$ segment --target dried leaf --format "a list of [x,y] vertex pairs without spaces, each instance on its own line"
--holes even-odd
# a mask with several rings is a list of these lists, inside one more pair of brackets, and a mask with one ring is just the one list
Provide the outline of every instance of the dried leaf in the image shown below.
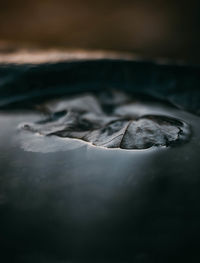
[[[48,103],[42,107],[47,112],[49,112],[49,116],[44,120],[35,123],[23,125],[23,128],[32,132],[47,136],[56,136],[64,138],[74,138],[89,142],[97,146],[101,146],[109,148],[136,149],[145,149],[154,146],[167,146],[186,141],[190,133],[188,125],[176,119],[170,117],[154,115],[145,115],[140,116],[135,108],[136,103],[130,102],[130,98],[126,94],[112,91],[108,94],[104,92],[97,96],[89,94],[74,98]],[[120,112],[119,109],[123,107],[122,106],[129,110]]]

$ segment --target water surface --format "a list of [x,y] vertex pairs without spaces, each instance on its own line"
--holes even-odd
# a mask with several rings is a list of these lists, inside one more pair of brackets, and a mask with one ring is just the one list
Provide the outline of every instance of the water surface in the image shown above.
[[[200,149],[199,86],[200,80],[199,67],[171,65],[161,65],[157,63],[137,61],[126,59],[102,57],[62,58],[58,54],[41,56],[17,53],[0,59],[0,229],[0,262],[39,263],[114,262],[118,263],[137,262],[198,262],[199,257],[200,215],[200,165],[199,161]],[[190,134],[183,143],[176,145],[154,145],[147,149],[110,149],[93,145],[86,141],[43,134],[22,129],[23,123],[34,124],[48,118],[42,106],[49,99],[61,98],[77,94],[81,95],[84,91],[97,93],[104,89],[115,89],[138,94],[142,103],[119,109],[118,114],[125,114],[133,112],[137,115],[161,115],[178,120],[188,125]]]
[[[192,135],[189,142],[177,147],[167,148],[152,148],[145,150],[106,149],[93,146],[80,142],[74,148],[67,142],[57,144],[56,138],[50,138],[51,142],[43,140],[42,146],[29,137],[25,138],[18,128],[20,123],[38,121],[42,116],[37,112],[26,111],[10,112],[0,112],[0,181],[0,214],[0,239],[2,251],[1,257],[5,258],[5,262],[142,262],[155,262],[156,259],[169,260],[179,259],[185,257],[196,258],[198,243],[199,230],[200,170],[199,162],[200,146],[200,119],[195,115],[169,107],[163,106],[159,110],[169,116],[181,119],[192,126]],[[29,141],[29,151],[23,145]],[[158,106],[151,111],[158,110]]]

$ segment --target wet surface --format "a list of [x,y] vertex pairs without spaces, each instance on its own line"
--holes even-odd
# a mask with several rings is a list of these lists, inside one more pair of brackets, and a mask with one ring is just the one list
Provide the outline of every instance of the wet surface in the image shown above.
[[[21,128],[25,122],[42,128],[42,132],[48,123],[52,124],[52,120],[57,121],[65,116],[65,112],[60,108],[55,110],[55,106],[61,107],[60,100],[67,99],[62,97],[57,104],[48,101],[42,105],[52,105],[53,112],[47,117],[46,108],[25,108],[26,103],[21,103],[21,107],[14,105],[8,107],[0,112],[0,245],[1,252],[0,257],[1,262],[40,263],[109,262],[134,262],[138,263],[155,262],[199,262],[200,212],[199,204],[200,198],[200,166],[199,162],[200,150],[200,120],[199,116],[160,101],[154,100],[149,101],[143,96],[141,102],[130,106],[122,105],[118,113],[141,116],[165,116],[170,123],[175,119],[175,125],[187,124],[190,130],[190,135],[186,141],[174,147],[153,147],[146,149],[112,149],[95,146],[81,140],[60,137],[56,135],[46,136]],[[4,96],[1,102],[8,96],[3,92]]]

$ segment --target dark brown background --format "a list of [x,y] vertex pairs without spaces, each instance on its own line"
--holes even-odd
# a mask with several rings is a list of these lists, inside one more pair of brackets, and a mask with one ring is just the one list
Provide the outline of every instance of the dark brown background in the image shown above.
[[52,47],[56,46],[68,48],[76,48],[99,49],[130,51],[149,57],[154,56],[185,59],[189,61],[199,62],[200,58],[199,43],[200,45],[200,5],[198,0],[182,1],[175,0],[151,1],[135,0],[131,1],[125,0],[104,0],[100,1],[92,0],[61,0],[57,1],[49,0],[22,0],[4,1],[0,0],[0,41],[16,42],[20,45],[33,45],[48,46]]

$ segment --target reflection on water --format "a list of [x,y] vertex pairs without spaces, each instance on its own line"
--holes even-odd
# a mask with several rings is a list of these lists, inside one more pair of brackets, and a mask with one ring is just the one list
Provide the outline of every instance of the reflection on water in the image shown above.
[[[114,150],[108,150],[83,144],[77,147],[64,146],[56,142],[50,147],[49,142],[44,140],[41,144],[40,151],[26,151],[22,143],[28,143],[29,138],[23,139],[21,134],[17,128],[19,124],[27,121],[34,122],[41,118],[40,114],[32,112],[1,112],[0,117],[0,228],[0,245],[3,250],[0,257],[5,258],[4,262],[121,262],[155,262],[156,258],[163,263],[165,258],[171,261],[178,259],[196,257],[198,245],[200,211],[199,206],[200,195],[199,191],[200,183],[199,175],[200,169],[199,163],[200,145],[200,120],[197,116],[169,107],[161,107],[161,111],[169,116],[178,118],[191,125],[193,134],[189,142],[178,147],[165,149],[151,149],[138,151]],[[44,149],[48,148],[54,147],[49,151]]]

